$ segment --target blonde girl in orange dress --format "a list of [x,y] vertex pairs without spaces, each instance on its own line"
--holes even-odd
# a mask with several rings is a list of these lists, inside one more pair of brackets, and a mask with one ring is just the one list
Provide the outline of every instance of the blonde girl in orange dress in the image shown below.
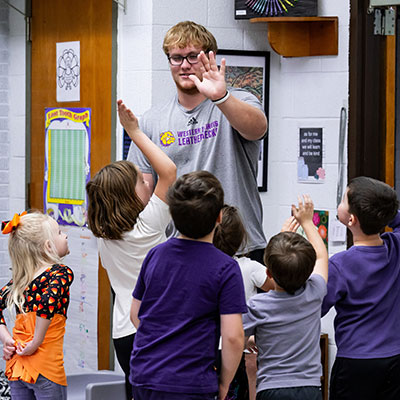
[[[15,215],[12,221],[3,224],[2,232],[9,235],[9,251],[12,269],[12,279],[0,292],[0,339],[3,344],[3,357],[6,361],[6,375],[9,380],[12,400],[66,400],[66,379],[63,362],[63,342],[67,310],[69,303],[69,289],[73,279],[73,271],[61,263],[61,259],[69,253],[67,237],[60,229],[57,222],[49,216],[36,212],[28,214]],[[3,310],[7,308],[16,310],[15,324],[12,335],[8,331],[3,315]]]

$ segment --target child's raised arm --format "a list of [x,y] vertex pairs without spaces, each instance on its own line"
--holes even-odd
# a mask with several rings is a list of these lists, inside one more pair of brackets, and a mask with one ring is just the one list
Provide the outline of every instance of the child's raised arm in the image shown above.
[[119,118],[121,123],[134,143],[142,152],[149,161],[158,176],[158,181],[156,186],[154,192],[161,200],[166,201],[166,194],[170,185],[176,180],[176,167],[172,160],[154,143],[140,130],[137,119],[130,109],[128,109],[121,99],[117,101]]
[[301,225],[309,241],[316,252],[316,262],[313,273],[321,275],[327,282],[328,276],[328,254],[325,246],[312,220],[314,211],[314,208],[312,200],[309,195],[303,195],[303,200],[299,195],[298,200],[298,208],[294,205],[292,205],[292,214]]

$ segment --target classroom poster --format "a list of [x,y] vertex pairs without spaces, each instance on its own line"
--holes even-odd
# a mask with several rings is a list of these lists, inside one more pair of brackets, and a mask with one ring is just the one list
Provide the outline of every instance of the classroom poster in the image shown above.
[[314,225],[316,226],[321,237],[328,251],[328,243],[329,221],[329,211],[323,210],[314,210],[313,221]]
[[325,179],[325,170],[323,167],[323,132],[322,128],[300,128],[299,137],[299,146],[298,169],[298,182],[317,183],[323,183]]
[[56,98],[57,102],[65,102],[80,101],[80,44],[79,40],[74,42],[62,42],[56,43],[57,71],[57,75],[56,79],[57,83],[57,87]]
[[64,258],[64,263],[70,267],[74,273],[74,281],[70,289],[70,304],[68,310],[67,317],[66,332],[64,340],[64,358],[66,373],[69,374],[79,372],[89,372],[97,370],[97,336],[98,294],[98,258],[97,241],[89,229],[84,227],[66,226],[60,227],[68,236],[68,241],[70,250],[70,254]]
[[[318,231],[318,232],[322,239],[328,251],[329,233],[329,211],[323,210],[316,210],[314,209],[313,219],[312,220]],[[303,237],[307,238],[307,237],[302,227],[300,226],[297,231],[297,233],[301,234]]]
[[90,148],[91,108],[45,108],[45,158],[44,181],[44,211],[55,218],[61,225],[86,226],[86,217],[87,203],[85,186],[90,179]]

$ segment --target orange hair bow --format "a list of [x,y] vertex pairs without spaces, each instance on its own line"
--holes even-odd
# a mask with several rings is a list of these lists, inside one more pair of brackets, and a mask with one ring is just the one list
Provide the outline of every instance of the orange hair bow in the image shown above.
[[1,227],[3,235],[4,234],[8,234],[13,231],[17,228],[20,222],[20,217],[27,214],[27,212],[25,211],[20,214],[14,214],[14,217],[9,221],[3,221]]

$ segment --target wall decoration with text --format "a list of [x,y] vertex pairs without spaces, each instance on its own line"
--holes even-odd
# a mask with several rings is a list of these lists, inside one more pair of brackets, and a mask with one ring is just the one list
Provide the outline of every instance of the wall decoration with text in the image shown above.
[[298,182],[321,183],[325,182],[325,170],[323,167],[323,128],[300,128],[299,137],[299,146],[298,169]]
[[44,212],[54,217],[58,223],[63,225],[86,226],[86,185],[90,178],[90,148],[91,108],[45,108],[45,160],[43,194],[44,198]]

